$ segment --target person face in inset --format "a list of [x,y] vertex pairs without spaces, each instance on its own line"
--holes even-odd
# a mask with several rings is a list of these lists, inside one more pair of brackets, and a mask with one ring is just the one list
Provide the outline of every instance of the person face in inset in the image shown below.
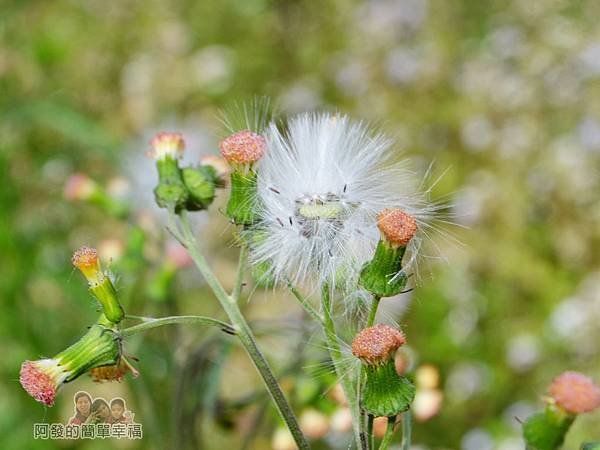
[[107,420],[110,414],[110,412],[109,408],[107,404],[103,402],[98,406],[97,413],[97,417],[103,421]]
[[118,420],[123,416],[124,411],[124,407],[122,403],[120,402],[112,402],[111,405],[111,414],[113,419]]
[[78,412],[82,415],[87,417],[88,416],[90,412],[91,404],[90,400],[87,395],[81,395],[77,398],[76,403],[76,408]]

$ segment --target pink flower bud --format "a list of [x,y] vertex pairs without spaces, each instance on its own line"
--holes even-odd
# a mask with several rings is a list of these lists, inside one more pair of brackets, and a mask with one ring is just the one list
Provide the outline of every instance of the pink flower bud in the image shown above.
[[594,384],[592,379],[574,371],[567,371],[555,378],[549,388],[549,393],[556,402],[557,405],[566,411],[573,414],[578,414],[592,411],[600,406],[600,387]]
[[219,146],[222,156],[231,164],[250,164],[260,159],[266,151],[266,141],[264,137],[249,130],[244,130],[229,136],[220,142]]

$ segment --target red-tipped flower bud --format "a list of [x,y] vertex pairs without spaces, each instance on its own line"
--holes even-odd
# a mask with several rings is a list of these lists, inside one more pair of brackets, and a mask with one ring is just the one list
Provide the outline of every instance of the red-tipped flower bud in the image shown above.
[[72,255],[72,262],[75,267],[79,269],[91,285],[98,284],[102,281],[103,277],[101,269],[97,249],[83,246]]

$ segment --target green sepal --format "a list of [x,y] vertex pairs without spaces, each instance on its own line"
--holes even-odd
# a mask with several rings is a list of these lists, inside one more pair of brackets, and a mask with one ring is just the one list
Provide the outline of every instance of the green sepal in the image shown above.
[[395,368],[394,360],[392,359],[380,365],[370,365],[366,364],[363,366],[366,374],[366,379],[361,401],[361,406],[367,413],[377,417],[385,416],[386,417],[394,416],[408,410],[415,397],[416,391],[415,387],[411,381],[407,378],[398,374]]
[[407,278],[402,269],[402,259],[405,253],[406,247],[395,247],[390,245],[381,239],[377,246],[373,259],[365,264],[362,269],[360,275],[359,282],[362,287],[374,295],[381,297],[390,297],[399,294],[406,287]]
[[215,197],[215,186],[217,182],[215,169],[209,166],[201,166],[194,168],[190,167],[182,169],[182,173],[183,181],[188,191],[189,197],[185,208],[190,211],[195,211],[207,209],[213,201]]
[[89,290],[100,303],[104,314],[108,320],[114,323],[120,322],[124,316],[124,311],[119,301],[118,296],[113,284],[108,276],[104,276],[102,280],[99,284],[90,287]]
[[182,173],[175,158],[167,157],[163,158],[165,159],[157,160],[156,164],[159,175],[159,184],[154,188],[155,199],[158,205],[163,208],[172,209],[177,212],[184,208],[189,196],[188,190],[183,181]]
[[529,417],[525,422],[523,426],[523,435],[527,445],[527,450],[555,450],[560,448],[564,442],[565,436],[574,420],[575,416],[566,413],[549,404],[544,412],[537,413]]
[[100,323],[96,323],[75,343],[54,357],[67,370],[72,372],[65,382],[72,381],[84,373],[94,368],[103,366],[116,364],[119,360],[121,353],[119,336],[112,328],[104,326]]
[[231,192],[226,211],[227,216],[237,225],[251,225],[259,221],[260,215],[260,211],[257,193],[257,176],[256,172],[250,171],[246,173],[234,172],[231,173]]

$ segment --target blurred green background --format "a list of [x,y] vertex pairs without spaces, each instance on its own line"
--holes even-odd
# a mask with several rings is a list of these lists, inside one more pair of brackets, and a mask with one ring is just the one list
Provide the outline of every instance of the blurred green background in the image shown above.
[[[126,351],[138,357],[139,379],[97,386],[85,376],[64,388],[55,407],[47,410],[31,399],[17,383],[21,361],[54,355],[81,334],[97,316],[82,277],[71,269],[70,254],[82,244],[96,246],[110,260],[128,313],[159,316],[178,312],[221,315],[217,304],[193,269],[173,269],[165,255],[164,214],[151,203],[155,171],[144,153],[153,134],[164,129],[185,132],[188,161],[196,162],[201,154],[216,154],[219,107],[257,95],[270,95],[284,114],[319,109],[339,111],[383,125],[423,172],[433,160],[434,199],[451,202],[456,226],[448,228],[461,244],[434,235],[434,259],[423,268],[417,289],[388,307],[387,314],[400,322],[409,337],[413,369],[426,363],[439,371],[443,403],[438,415],[415,424],[413,449],[521,450],[519,421],[542,404],[540,399],[554,375],[571,368],[600,379],[600,29],[598,0],[475,1],[471,0],[272,1],[262,0],[184,1],[3,1],[0,6],[0,354],[0,439],[2,449],[107,448],[106,441],[33,441],[33,423],[65,421],[72,413],[72,395],[83,388],[96,396],[123,396],[144,427],[143,441],[111,442],[116,448],[246,448],[250,449],[287,448],[274,437],[279,423],[250,364],[232,339],[195,327],[162,328],[126,342]],[[350,438],[333,418],[340,407],[319,338],[286,293],[253,288],[245,309],[294,404],[315,437],[315,448],[346,448]],[[225,285],[232,283],[236,254],[223,214],[216,207],[197,221],[206,251]],[[68,201],[62,193],[68,177],[77,172],[88,174],[115,197],[131,204],[131,212],[121,219],[90,203]],[[584,440],[600,440],[600,413],[579,417],[564,448],[575,449]]]

